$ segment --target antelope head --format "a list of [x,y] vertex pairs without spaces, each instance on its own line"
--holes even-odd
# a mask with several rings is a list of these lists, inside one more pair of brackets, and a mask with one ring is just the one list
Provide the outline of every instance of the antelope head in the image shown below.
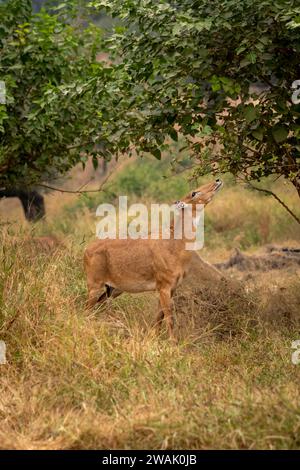
[[216,193],[220,190],[223,185],[222,181],[220,179],[216,179],[214,182],[206,184],[200,187],[193,190],[186,196],[180,200],[175,202],[176,209],[183,209],[189,205],[192,205],[193,208],[198,204],[205,206],[210,202]]

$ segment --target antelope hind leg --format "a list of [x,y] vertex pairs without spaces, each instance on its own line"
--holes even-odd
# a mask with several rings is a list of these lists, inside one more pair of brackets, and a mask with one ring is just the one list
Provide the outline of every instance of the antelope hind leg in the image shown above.
[[161,306],[160,301],[159,303],[159,310],[156,318],[153,324],[153,328],[155,328],[157,333],[159,333],[161,328],[162,322],[164,318],[164,313]]
[[175,342],[176,342],[176,339],[174,333],[174,321],[172,309],[172,302],[171,289],[169,289],[163,288],[165,289],[161,289],[159,293],[160,297],[160,303],[164,317],[166,322],[169,335],[171,340]]

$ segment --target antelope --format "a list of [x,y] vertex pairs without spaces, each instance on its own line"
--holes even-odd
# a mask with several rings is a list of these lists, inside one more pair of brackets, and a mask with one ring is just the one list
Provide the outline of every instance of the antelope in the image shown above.
[[[91,243],[86,249],[84,255],[84,266],[87,278],[88,296],[87,307],[90,309],[104,301],[109,297],[115,298],[123,292],[138,293],[149,291],[157,291],[159,295],[159,309],[155,324],[158,330],[165,319],[170,338],[174,341],[174,323],[172,309],[172,297],[177,287],[188,272],[193,252],[186,249],[186,239],[184,235],[179,239],[175,238],[175,222],[173,217],[170,226],[170,239],[162,239],[141,238],[135,239],[99,239]],[[196,209],[199,204],[206,206],[222,186],[222,181],[218,179],[216,181],[204,185],[192,191],[186,196],[175,204],[178,211],[183,211],[180,224],[184,222],[184,212],[188,206],[191,211],[194,224],[193,234],[196,238]],[[105,288],[106,292],[101,294]]]

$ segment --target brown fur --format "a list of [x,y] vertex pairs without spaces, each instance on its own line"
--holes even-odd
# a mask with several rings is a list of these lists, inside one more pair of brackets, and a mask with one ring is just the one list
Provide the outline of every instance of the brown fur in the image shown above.
[[[171,235],[170,239],[128,239],[124,240],[118,239],[107,239],[94,241],[86,248],[84,256],[84,264],[87,277],[88,293],[88,307],[91,308],[111,295],[115,297],[123,292],[135,293],[149,291],[159,291],[159,312],[155,323],[159,328],[165,318],[170,337],[174,340],[172,305],[172,297],[177,287],[187,273],[194,253],[185,249],[186,238],[176,239]],[[193,214],[195,213],[197,204],[207,205],[220,187],[221,182],[214,182],[205,185],[189,193],[181,202],[192,205]],[[107,294],[99,294],[107,286]],[[172,235],[174,231],[173,222],[170,227]],[[197,194],[192,196],[193,192]]]

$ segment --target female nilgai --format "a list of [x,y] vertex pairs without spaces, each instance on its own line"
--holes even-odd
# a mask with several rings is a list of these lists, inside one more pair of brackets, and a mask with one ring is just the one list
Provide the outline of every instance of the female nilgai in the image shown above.
[[[188,271],[193,252],[186,249],[186,244],[191,243],[191,239],[186,239],[183,232],[181,239],[175,238],[176,227],[173,220],[170,227],[170,239],[152,239],[148,238],[132,239],[106,239],[93,241],[86,249],[84,255],[84,264],[87,277],[88,293],[88,306],[92,307],[96,304],[101,302],[111,295],[115,297],[124,292],[136,293],[148,291],[159,291],[159,311],[156,323],[159,328],[164,317],[165,318],[170,337],[174,339],[173,326],[172,303],[171,298],[176,288]],[[207,205],[222,185],[220,179],[192,191],[184,198],[175,204],[180,212],[180,223],[184,225],[184,216],[188,214],[187,207],[194,220],[194,226],[193,233],[196,238],[197,212],[197,205]],[[101,293],[105,287],[107,293]]]

